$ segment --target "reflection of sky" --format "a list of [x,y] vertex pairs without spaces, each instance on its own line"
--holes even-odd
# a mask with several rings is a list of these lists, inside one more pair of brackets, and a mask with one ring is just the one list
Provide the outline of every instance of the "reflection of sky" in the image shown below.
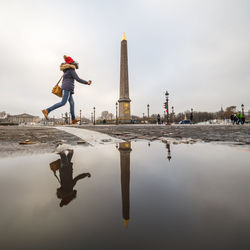
[[4,229],[0,236],[0,247],[7,246],[40,246],[42,250],[46,247],[59,247],[72,248],[77,246],[98,249],[102,246],[108,249],[123,249],[134,246],[144,249],[148,246],[158,249],[165,249],[166,245],[187,249],[187,245],[195,249],[215,249],[215,246],[227,249],[237,249],[249,243],[247,234],[250,222],[249,213],[250,208],[249,193],[250,186],[249,182],[250,170],[248,166],[249,152],[239,151],[231,147],[209,144],[181,145],[170,145],[172,158],[170,163],[167,159],[167,150],[164,143],[152,142],[150,148],[146,142],[131,143],[132,149],[130,156],[130,220],[128,229],[124,227],[122,219],[120,160],[120,154],[114,145],[95,147],[79,148],[74,151],[73,161],[73,177],[83,172],[90,172],[92,176],[79,181],[75,187],[77,191],[77,198],[63,208],[59,207],[60,200],[56,196],[56,190],[59,184],[49,167],[49,163],[59,158],[56,154],[20,157],[0,160],[0,194],[1,200],[0,231]]

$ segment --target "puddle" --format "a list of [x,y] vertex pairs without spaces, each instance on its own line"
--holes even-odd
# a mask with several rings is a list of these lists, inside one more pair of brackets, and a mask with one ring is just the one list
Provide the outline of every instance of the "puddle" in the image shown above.
[[44,154],[0,159],[0,249],[129,249],[249,249],[250,241],[249,235],[250,219],[250,177],[249,152],[224,145],[206,144],[197,143],[192,145],[184,144],[179,145],[163,143],[158,141],[152,142],[139,141],[88,147],[77,146],[61,154]]

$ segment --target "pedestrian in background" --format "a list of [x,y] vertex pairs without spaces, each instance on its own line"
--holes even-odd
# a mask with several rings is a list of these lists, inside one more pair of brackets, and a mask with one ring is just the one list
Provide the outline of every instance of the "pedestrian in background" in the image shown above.
[[234,124],[234,114],[231,114],[230,119],[232,124]]
[[237,124],[240,125],[238,124],[242,123],[242,116],[241,112],[237,112],[237,116],[236,114],[237,118]]
[[157,123],[160,124],[161,124],[161,118],[159,113],[157,116]]

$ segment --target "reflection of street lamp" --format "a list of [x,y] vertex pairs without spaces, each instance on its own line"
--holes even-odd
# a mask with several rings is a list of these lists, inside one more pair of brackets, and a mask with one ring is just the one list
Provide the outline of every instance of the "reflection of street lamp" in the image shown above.
[[148,103],[147,107],[147,111],[148,117],[149,119],[149,109],[150,105]]
[[167,125],[170,125],[169,118],[169,109],[168,108],[169,94],[167,90],[165,94],[166,98],[166,102],[165,105],[166,103],[165,109],[166,107],[167,117]]
[[168,157],[167,157],[170,162],[171,157],[170,144],[168,143],[167,142],[166,146],[168,150]]
[[116,102],[115,106],[116,104],[116,125],[118,125],[118,119],[117,112],[118,106],[118,102]]
[[241,105],[242,109],[242,115],[244,118],[244,104]]
[[81,114],[82,110],[80,110],[80,126],[82,124],[81,121]]
[[95,125],[95,107],[93,107],[93,125]]

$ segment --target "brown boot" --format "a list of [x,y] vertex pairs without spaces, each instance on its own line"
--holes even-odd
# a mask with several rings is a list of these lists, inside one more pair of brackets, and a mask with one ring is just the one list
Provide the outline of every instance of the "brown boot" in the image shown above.
[[42,109],[42,112],[47,120],[49,120],[48,116],[48,112],[45,108],[43,111]]
[[72,119],[72,124],[75,124],[81,120],[79,119],[74,119],[73,121]]

